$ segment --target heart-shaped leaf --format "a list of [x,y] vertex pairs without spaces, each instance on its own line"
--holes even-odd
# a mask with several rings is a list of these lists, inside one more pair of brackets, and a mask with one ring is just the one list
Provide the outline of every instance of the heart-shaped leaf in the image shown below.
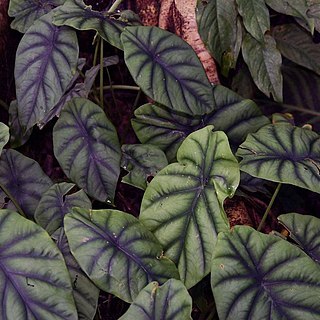
[[63,4],[65,0],[9,0],[9,7],[8,12],[9,16],[16,18],[11,22],[11,28],[17,30],[22,33],[25,33],[30,26],[39,18],[45,14],[49,12],[54,8]]
[[122,182],[135,186],[144,190],[147,186],[147,178],[150,176],[155,176],[161,169],[165,167],[168,163],[167,159],[163,151],[156,147],[152,145],[143,144],[143,145],[135,144],[137,145],[122,145],[122,155],[121,166],[130,173],[122,178]]
[[92,10],[92,6],[88,6],[81,0],[67,0],[64,5],[55,10],[54,17],[54,24],[58,26],[62,26],[64,25],[72,27],[78,30],[93,30],[97,31],[100,36],[106,41],[117,48],[122,49],[122,45],[120,39],[120,35],[125,25],[123,22],[113,19],[106,14],[102,12]]
[[193,49],[184,41],[179,37],[169,32],[156,27],[139,26],[135,27],[127,27],[121,36],[124,49],[125,61],[134,80],[149,97],[171,109],[193,115],[200,115],[212,110],[213,104],[212,89],[202,65]]
[[230,320],[237,319],[241,320],[254,319],[317,319],[320,313],[319,297],[320,293],[320,268],[313,260],[297,247],[278,237],[262,234],[249,227],[243,226],[235,226],[233,230],[219,234],[212,261],[211,276],[211,284],[220,320]]
[[37,223],[41,226],[50,234],[54,233],[58,228],[62,227],[62,224],[64,216],[71,211],[72,207],[81,207],[91,209],[91,202],[83,190],[81,190],[75,193],[67,194],[76,186],[71,183],[66,183],[64,182],[59,184],[55,184],[48,189],[43,195],[36,209],[34,217]]
[[60,117],[54,127],[53,132],[54,153],[60,165],[68,177],[87,193],[94,198],[100,201],[113,201],[116,186],[120,170],[120,164],[121,152],[116,130],[103,111],[100,107],[89,100],[82,98],[74,98],[65,105]]
[[290,237],[313,259],[320,264],[320,219],[313,216],[299,214],[297,213],[289,213],[278,216],[278,220],[290,231]]
[[3,150],[0,160],[0,185],[9,196],[14,198],[18,205],[19,205],[26,215],[32,218],[43,193],[52,185],[52,181],[43,171],[37,162],[12,149],[7,150]]
[[5,123],[0,122],[0,156],[4,146],[8,143],[10,135],[9,134],[9,127],[4,124]]
[[162,247],[158,241],[151,232],[147,230],[141,222],[131,215],[117,210],[89,210],[81,208],[74,208],[71,214],[66,215],[64,222],[65,230],[72,253],[84,271],[95,284],[104,291],[112,293],[124,300],[130,302],[135,299],[138,294],[150,281],[154,280],[162,283],[171,278],[179,278],[178,272],[173,262],[164,256]]
[[208,126],[189,135],[184,141],[178,150],[177,157],[178,163],[170,164],[158,173],[147,188],[142,201],[140,219],[155,235],[163,246],[167,256],[177,264],[181,278],[189,289],[209,273],[212,254],[218,232],[228,229],[228,221],[223,208],[223,203],[226,198],[233,195],[239,183],[240,175],[237,161],[230,149],[226,135],[222,132],[212,132],[212,126]]
[[280,102],[282,101],[282,78],[281,69],[282,59],[279,50],[277,49],[275,40],[270,35],[266,34],[262,43],[253,38],[250,34],[246,34],[242,44],[242,51],[243,57],[249,69],[255,83],[260,90],[270,98],[270,92],[274,99]]
[[17,96],[19,120],[25,131],[41,120],[49,110],[55,106],[65,92],[76,70],[78,59],[78,51],[79,51],[76,33],[68,27],[58,28],[52,24],[52,11],[37,20],[27,31],[20,42],[17,50],[15,68],[16,92]]
[[199,117],[193,117],[189,115],[181,113],[176,113],[165,107],[149,104],[142,106],[135,111],[135,118],[131,121],[136,134],[141,142],[155,145],[165,152],[170,162],[175,159],[177,150],[183,141],[190,133],[195,131],[210,124],[214,125],[214,129],[224,131],[227,135],[233,148],[237,148],[245,139],[248,133],[256,131],[269,122],[253,101],[244,99],[230,90],[222,86],[215,86],[213,90],[216,108],[206,115]]
[[1,319],[6,319],[33,320],[37,319],[56,320],[74,320],[78,319],[73,297],[69,274],[66,268],[62,255],[47,233],[42,228],[31,221],[24,218],[15,212],[7,210],[0,210],[0,264],[1,262],[0,278]]
[[128,310],[119,320],[129,320],[133,319],[146,320],[159,320],[163,319],[170,320],[178,320],[182,319],[187,320],[191,320],[192,300],[186,288],[181,281],[174,279],[170,279],[161,286],[156,281],[149,284],[143,289],[141,291]]
[[318,134],[313,131],[293,126],[287,123],[278,123],[265,126],[254,134],[249,134],[245,142],[238,148],[237,155],[243,158],[240,164],[240,169],[255,177],[277,182],[286,183],[311,190],[320,193],[320,138]]

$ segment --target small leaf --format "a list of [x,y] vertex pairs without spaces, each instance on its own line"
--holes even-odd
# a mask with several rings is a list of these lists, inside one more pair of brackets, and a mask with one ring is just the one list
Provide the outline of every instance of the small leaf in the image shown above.
[[30,26],[39,18],[49,12],[54,8],[63,4],[65,0],[9,0],[9,7],[8,12],[9,16],[16,18],[11,22],[11,28],[17,30],[22,33],[25,33]]
[[290,237],[314,260],[320,265],[320,219],[313,216],[308,215],[304,215],[296,213],[289,213],[287,214],[283,214],[278,217],[278,220],[288,229],[290,233]]
[[274,99],[280,102],[282,101],[282,81],[281,68],[282,60],[281,55],[276,46],[275,40],[270,35],[266,34],[264,43],[260,43],[248,34],[245,35],[242,45],[242,49],[243,57],[249,69],[255,83],[262,92],[270,98],[270,92]]
[[272,181],[291,184],[300,187],[308,189],[312,191],[320,193],[320,138],[318,134],[312,131],[290,125],[286,123],[279,123],[265,126],[254,134],[249,134],[245,142],[238,148],[237,155],[243,158],[239,165],[241,170],[248,173],[253,176]]
[[9,134],[9,127],[3,123],[1,121],[0,124],[0,156],[2,152],[4,146],[8,143],[10,135]]
[[164,248],[166,255],[178,265],[180,276],[188,289],[209,273],[212,253],[218,233],[228,229],[228,221],[223,208],[223,203],[226,198],[233,195],[239,183],[240,175],[237,161],[230,149],[226,135],[222,132],[212,132],[212,126],[208,126],[189,135],[179,148],[177,156],[178,163],[170,164],[158,173],[147,188],[142,201],[140,219],[144,225],[155,234]]
[[34,217],[37,223],[41,226],[50,234],[51,234],[61,227],[65,214],[71,212],[72,207],[81,207],[91,209],[91,202],[83,190],[77,192],[72,194],[67,194],[76,186],[71,183],[66,183],[64,182],[59,184],[55,184],[48,189],[43,195],[36,209]]
[[54,24],[58,26],[69,26],[82,31],[89,30],[93,30],[97,31],[100,36],[106,41],[117,48],[122,49],[122,45],[120,39],[120,35],[123,30],[125,23],[112,19],[102,12],[92,10],[92,6],[86,6],[82,0],[67,0],[64,5],[55,10],[54,17]]
[[147,230],[141,222],[129,214],[115,210],[89,210],[81,208],[74,208],[71,214],[66,215],[64,222],[65,224],[65,230],[72,253],[84,271],[89,277],[100,289],[113,294],[125,301],[130,302],[136,298],[138,294],[149,282],[154,280],[162,283],[171,278],[178,278],[178,272],[173,262],[163,256],[163,251],[161,245],[151,232]]
[[121,152],[116,130],[103,111],[100,107],[89,100],[81,98],[74,98],[65,105],[60,117],[54,127],[53,132],[54,153],[60,165],[67,176],[81,188],[92,197],[100,201],[113,201],[116,186],[120,170],[120,164]]
[[320,293],[320,270],[318,265],[297,247],[278,237],[262,234],[247,226],[235,226],[233,230],[219,234],[212,261],[211,276],[211,284],[220,320],[230,320],[237,319],[241,320],[254,319],[317,319],[320,313],[319,297]]
[[74,320],[78,319],[73,297],[69,274],[66,268],[62,255],[47,233],[42,228],[31,221],[24,218],[15,212],[7,210],[0,210],[0,263],[1,261],[0,277],[1,319],[33,320],[37,319],[56,320]]
[[29,217],[33,217],[34,213],[43,193],[52,185],[52,181],[42,170],[39,164],[33,160],[12,149],[9,149],[2,152],[0,160],[0,185],[4,187],[17,202],[22,209]]
[[122,145],[122,155],[121,166],[130,173],[122,178],[122,182],[132,185],[144,190],[147,186],[147,178],[150,176],[155,176],[161,169],[165,167],[168,163],[167,159],[163,151],[156,147],[151,145],[144,144],[142,145],[137,144],[135,145]]
[[127,27],[121,36],[124,49],[125,61],[134,80],[141,88],[145,94],[154,100],[174,110],[184,112],[193,115],[203,114],[212,109],[213,105],[212,89],[202,65],[193,49],[184,41],[179,37],[169,32],[156,27],[139,26],[135,27]]
[[66,90],[75,72],[77,65],[79,51],[76,33],[68,28],[58,28],[52,24],[52,11],[37,20],[27,31],[20,42],[16,53],[15,75],[19,120],[25,131],[29,129],[35,124],[42,120],[46,113],[56,105]]
[[187,320],[191,320],[192,300],[186,288],[181,281],[174,279],[170,279],[161,286],[156,281],[149,284],[143,289],[141,291],[128,310],[119,320],[129,320],[133,319],[146,320],[163,320],[161,319],[170,320],[178,320],[182,319]]

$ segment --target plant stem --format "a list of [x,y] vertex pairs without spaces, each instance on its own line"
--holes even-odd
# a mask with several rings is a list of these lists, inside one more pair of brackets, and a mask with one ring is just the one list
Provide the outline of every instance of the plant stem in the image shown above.
[[123,0],[116,0],[113,4],[108,11],[108,13],[111,13],[115,11],[121,3]]
[[100,86],[99,90],[100,94],[100,106],[104,111],[104,101],[103,84],[103,53],[103,45],[104,41],[101,37],[100,39]]
[[280,190],[282,184],[280,183],[278,183],[276,190],[275,190],[273,195],[265,212],[259,225],[257,229],[257,231],[260,231],[264,225],[266,219],[276,198]]
[[109,85],[107,86],[103,86],[103,90],[128,90],[139,91],[140,89],[141,88],[137,86],[123,85]]
[[26,216],[24,212],[20,206],[17,201],[11,194],[9,190],[2,184],[0,184],[0,190],[1,188],[6,195],[13,203],[17,210],[20,215],[26,218]]

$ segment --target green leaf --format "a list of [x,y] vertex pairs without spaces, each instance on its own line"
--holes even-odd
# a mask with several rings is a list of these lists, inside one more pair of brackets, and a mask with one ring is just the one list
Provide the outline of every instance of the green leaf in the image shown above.
[[137,144],[135,145],[122,145],[122,156],[121,165],[124,169],[128,171],[128,174],[122,178],[122,182],[132,185],[144,190],[147,186],[147,178],[151,176],[155,176],[161,169],[165,167],[168,163],[167,159],[163,151],[156,147],[151,145],[144,144],[142,145]]
[[240,164],[240,169],[248,173],[253,176],[272,181],[291,184],[300,187],[308,189],[315,192],[320,193],[320,138],[318,134],[310,130],[297,127],[284,123],[276,123],[278,124],[265,126],[254,134],[249,134],[245,142],[238,148],[237,155],[243,158]]
[[161,286],[157,282],[153,282],[147,285],[139,294],[128,310],[119,320],[130,320],[134,319],[145,320],[163,320],[161,319],[170,320],[178,320],[182,319],[187,320],[191,320],[192,300],[186,288],[181,281],[174,279],[170,279]]
[[177,264],[182,280],[189,289],[209,273],[212,253],[218,233],[228,229],[228,221],[223,208],[223,200],[233,195],[239,183],[240,175],[237,161],[230,149],[226,135],[222,132],[212,132],[213,126],[208,126],[189,135],[184,141],[178,150],[177,157],[178,163],[170,164],[158,173],[147,188],[142,201],[140,219],[155,235],[163,246],[167,256]]
[[71,214],[66,215],[64,222],[66,235],[72,252],[82,269],[97,286],[101,289],[117,296],[121,299],[130,302],[135,299],[139,292],[150,282],[154,280],[162,283],[171,278],[178,278],[178,272],[173,262],[164,256],[162,247],[158,241],[151,232],[147,230],[141,222],[129,214],[115,210],[91,210],[80,208],[74,208]]
[[278,219],[282,225],[283,225],[288,229],[290,233],[290,237],[314,260],[320,265],[320,219],[313,216],[308,215],[304,215],[296,213],[289,213],[287,214],[283,214],[278,217]]
[[320,74],[320,44],[314,42],[311,35],[307,32],[301,28],[296,25],[292,24],[285,24],[287,25],[276,26],[273,30],[273,35],[276,41],[278,48],[282,54],[287,58],[300,65],[312,70],[318,74]]
[[11,28],[17,30],[22,33],[25,33],[30,26],[39,18],[49,12],[54,8],[63,4],[65,0],[10,0],[9,5],[8,12],[9,16],[14,17],[14,19],[11,24]]
[[9,127],[4,124],[5,123],[0,122],[0,156],[2,152],[4,146],[8,143],[10,135],[9,132]]
[[269,12],[264,0],[236,0],[238,10],[242,18],[243,23],[246,29],[256,40],[260,42],[264,42],[264,35],[266,31],[270,30]]
[[241,25],[237,23],[237,16],[238,14],[235,0],[212,0],[208,1],[198,1],[197,6],[196,15],[199,33],[205,45],[212,54],[216,61],[223,67],[223,58],[224,54],[228,53],[232,55],[233,65],[237,61],[238,53],[237,47],[238,37],[241,36],[238,29],[241,29]]
[[66,175],[81,188],[92,197],[100,201],[113,201],[117,182],[120,171],[120,164],[121,152],[116,130],[112,124],[107,118],[104,112],[100,107],[89,100],[82,98],[74,98],[65,105],[60,117],[56,123],[53,130],[53,134],[54,154]]
[[40,201],[36,209],[34,217],[37,223],[41,226],[50,234],[54,232],[62,226],[64,216],[71,211],[72,207],[81,207],[91,209],[91,202],[87,195],[81,190],[71,194],[69,194],[71,190],[76,186],[71,183],[64,183],[55,184],[48,189],[42,196]]
[[72,289],[69,275],[62,256],[60,252],[47,233],[42,228],[31,221],[24,218],[15,212],[7,210],[0,210],[0,250],[1,254],[0,283],[1,315],[1,319],[16,320],[34,320],[38,319],[55,320],[74,320],[78,319],[76,310],[72,294]]
[[235,226],[231,232],[224,232],[219,234],[212,261],[211,276],[211,284],[220,320],[269,319],[277,320],[284,319],[318,319],[320,312],[319,296],[320,292],[320,269],[318,265],[297,247],[278,237],[262,234],[247,226]]
[[92,10],[92,6],[88,6],[81,0],[67,0],[64,5],[55,10],[54,17],[53,21],[55,25],[60,26],[66,25],[82,31],[89,30],[93,30],[97,31],[100,36],[106,41],[117,48],[122,49],[122,45],[120,39],[120,35],[124,28],[125,24],[114,19],[112,19],[106,14],[102,12]]
[[125,61],[134,80],[141,88],[147,96],[160,103],[174,110],[184,112],[193,115],[203,114],[212,109],[213,105],[212,88],[207,77],[202,65],[193,49],[184,41],[179,37],[169,32],[156,27],[136,26],[138,27],[127,27],[121,36],[124,49]]
[[276,46],[276,42],[270,35],[266,34],[264,43],[260,43],[248,34],[246,34],[242,44],[242,51],[243,57],[249,69],[255,83],[262,92],[270,98],[270,92],[274,99],[280,102],[282,101],[282,81],[281,68],[282,60],[281,55]]

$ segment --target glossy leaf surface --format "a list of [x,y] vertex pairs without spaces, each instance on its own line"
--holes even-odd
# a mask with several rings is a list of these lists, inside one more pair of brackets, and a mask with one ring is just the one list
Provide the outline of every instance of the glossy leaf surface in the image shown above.
[[83,190],[70,194],[68,193],[76,186],[71,183],[64,183],[55,184],[48,189],[43,195],[36,209],[34,217],[37,223],[41,226],[50,234],[54,233],[58,228],[62,227],[63,219],[66,213],[71,212],[72,207],[81,207],[91,209],[91,202],[87,195],[85,194]]
[[202,65],[193,49],[184,41],[179,37],[169,32],[156,27],[136,26],[138,27],[127,27],[121,36],[124,49],[125,61],[134,80],[141,88],[147,96],[171,109],[193,115],[197,115],[205,113],[212,109],[213,104],[212,89]]
[[79,50],[76,34],[74,31],[68,28],[58,28],[52,24],[52,11],[37,20],[27,31],[20,42],[17,51],[15,69],[15,78],[19,120],[25,131],[41,120],[49,110],[56,105],[66,90],[76,70]]
[[0,156],[4,146],[8,143],[10,135],[9,134],[9,127],[3,123],[1,121],[0,124]]
[[320,306],[318,302],[320,291],[320,272],[319,265],[297,247],[278,237],[262,234],[249,227],[243,226],[235,226],[233,230],[219,234],[212,261],[211,276],[211,284],[218,312],[219,319],[237,319],[241,320],[254,319],[317,319],[320,312]]
[[83,270],[96,285],[101,289],[107,292],[111,293],[128,302],[134,300],[140,291],[150,282],[154,280],[162,283],[171,278],[178,278],[178,272],[173,262],[164,256],[162,247],[158,241],[151,232],[147,230],[141,222],[131,215],[117,210],[88,210],[80,208],[74,208],[71,214],[67,215],[64,220],[66,233],[71,251]]
[[304,215],[296,213],[288,213],[288,214],[279,215],[278,219],[282,225],[284,225],[288,229],[290,233],[290,237],[313,259],[320,265],[320,219],[313,216],[308,215]]
[[257,133],[249,135],[244,143],[238,148],[237,155],[243,158],[240,164],[240,169],[255,177],[277,182],[286,183],[311,190],[320,193],[320,177],[319,173],[320,163],[320,138],[318,134],[310,130],[292,126],[286,123],[280,123],[273,125],[268,125],[260,129]]
[[144,190],[147,186],[147,178],[151,176],[155,176],[161,169],[165,167],[168,163],[167,159],[163,151],[156,147],[152,145],[142,144],[138,144],[134,145],[122,145],[122,156],[121,165],[124,169],[128,171],[128,174],[122,178],[122,182],[124,182],[137,187]]
[[182,319],[187,320],[191,320],[192,300],[186,288],[181,281],[174,279],[170,279],[161,286],[156,281],[149,284],[143,289],[141,291],[128,310],[119,320],[129,320],[133,319],[146,320],[160,320],[164,319],[169,320],[178,320]]
[[33,217],[34,213],[43,193],[52,185],[52,181],[43,171],[37,162],[12,149],[9,149],[2,152],[0,160],[0,183],[10,194],[17,202],[27,216]]
[[1,320],[35,320],[39,319],[54,320],[77,320],[77,314],[72,295],[72,289],[70,279],[62,255],[48,235],[42,228],[29,220],[24,218],[15,212],[7,210],[0,210],[0,265],[1,263],[0,273]]
[[184,141],[177,152],[177,163],[170,164],[158,173],[147,188],[142,201],[140,219],[155,235],[163,246],[166,254],[171,259],[177,264],[182,280],[189,289],[209,273],[212,253],[218,233],[228,229],[228,221],[223,208],[223,200],[233,195],[239,183],[240,175],[238,164],[230,149],[226,135],[222,132],[212,132],[212,125],[190,134]]
[[54,127],[53,131],[54,153],[66,175],[81,188],[92,197],[100,201],[113,201],[116,185],[120,170],[120,162],[121,152],[117,135],[115,128],[107,118],[104,112],[99,106],[88,100],[83,98],[74,98],[65,105],[60,117]]

